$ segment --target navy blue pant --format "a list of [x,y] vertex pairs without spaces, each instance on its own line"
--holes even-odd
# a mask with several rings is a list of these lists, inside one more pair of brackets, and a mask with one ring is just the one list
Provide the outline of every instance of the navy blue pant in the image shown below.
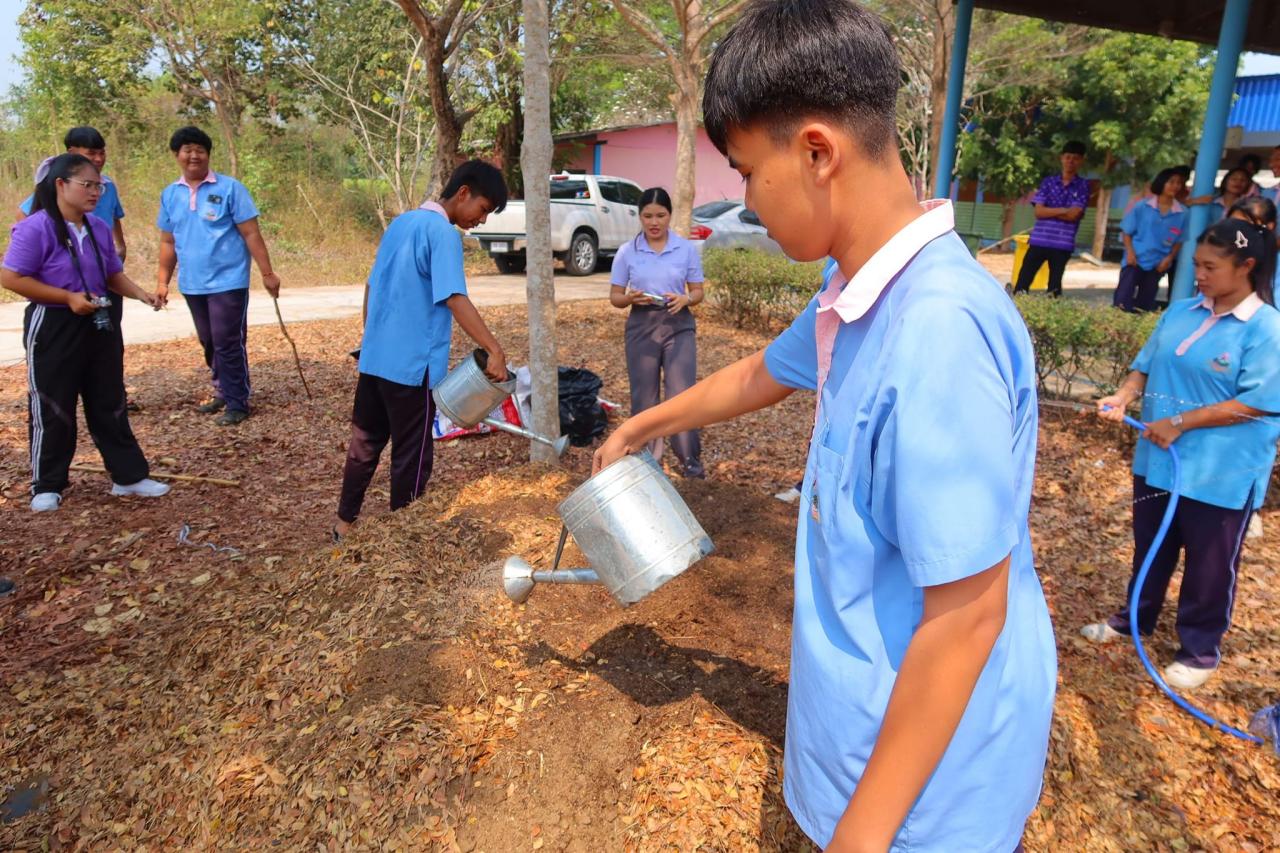
[[1113,305],[1128,312],[1143,311],[1155,311],[1156,301],[1160,280],[1166,274],[1157,269],[1146,270],[1134,265],[1126,265],[1121,271],[1118,285],[1113,297]]
[[246,288],[205,295],[184,295],[195,325],[197,336],[204,352],[205,363],[209,367],[215,396],[224,400],[228,410],[249,411],[250,382],[247,354],[247,315],[249,292]]
[[[1221,640],[1230,625],[1242,546],[1252,510],[1252,496],[1242,509],[1226,509],[1181,496],[1167,536],[1152,564],[1139,598],[1138,615],[1140,633],[1152,634],[1181,551],[1186,555],[1177,610],[1176,627],[1180,643],[1175,659],[1189,666],[1204,668],[1217,667]],[[1137,572],[1153,542],[1169,500],[1168,492],[1151,488],[1142,477],[1134,477],[1133,520],[1134,542],[1133,571],[1127,593],[1131,598]],[[1129,635],[1128,596],[1125,608],[1110,617],[1108,623],[1116,630]]]
[[404,507],[422,494],[432,473],[433,461],[432,425],[436,411],[426,375],[420,385],[405,385],[361,372],[358,379],[353,407],[351,437],[349,441],[337,514],[343,522],[355,522],[386,443],[392,442],[390,508],[394,511]]
[[1049,276],[1047,284],[1047,291],[1049,295],[1059,298],[1062,294],[1062,285],[1064,272],[1072,253],[1070,249],[1058,249],[1033,245],[1029,245],[1023,259],[1015,287],[1015,292],[1029,292],[1036,275],[1046,262],[1049,266]]

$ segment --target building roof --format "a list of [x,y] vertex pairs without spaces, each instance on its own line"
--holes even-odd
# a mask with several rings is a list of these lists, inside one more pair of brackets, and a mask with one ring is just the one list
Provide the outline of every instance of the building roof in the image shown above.
[[655,120],[624,124],[579,131],[572,131],[554,135],[553,142],[562,142],[585,138],[602,134],[644,128],[675,124],[674,119],[657,119]]
[[[1223,16],[1226,0],[1101,0],[974,0],[977,7],[1067,23],[1154,35],[1216,45]],[[1280,53],[1280,4],[1271,0],[1253,0],[1243,43],[1245,50],[1268,53]]]
[[1239,126],[1247,133],[1280,133],[1280,74],[1272,74],[1237,78],[1235,91],[1237,96],[1228,118],[1227,126]]

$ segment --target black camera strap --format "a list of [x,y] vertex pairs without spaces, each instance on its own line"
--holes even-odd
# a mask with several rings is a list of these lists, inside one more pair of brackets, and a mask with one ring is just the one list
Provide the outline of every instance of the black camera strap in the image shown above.
[[[92,231],[92,227],[86,216],[84,227],[86,232],[86,236],[93,249],[102,279],[105,295],[109,297],[110,293],[105,266],[101,252]],[[93,299],[93,295],[88,285],[81,266],[78,252],[73,248],[70,231],[71,225],[67,222],[68,232],[65,247],[70,255],[72,263],[80,280],[85,296]]]

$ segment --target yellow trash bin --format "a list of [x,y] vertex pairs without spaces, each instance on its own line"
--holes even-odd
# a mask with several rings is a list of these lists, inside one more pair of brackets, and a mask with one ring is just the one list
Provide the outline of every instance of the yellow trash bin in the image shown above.
[[[1016,285],[1024,258],[1029,246],[1029,235],[1023,234],[1014,237],[1015,249],[1011,284]],[[1049,268],[1047,263],[1042,263],[1033,280],[1031,286],[1031,291],[1047,291],[1049,276]]]

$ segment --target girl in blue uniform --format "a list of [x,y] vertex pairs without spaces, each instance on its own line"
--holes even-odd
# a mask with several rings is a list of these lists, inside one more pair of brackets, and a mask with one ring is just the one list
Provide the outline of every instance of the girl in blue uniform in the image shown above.
[[[1180,552],[1186,555],[1175,624],[1181,643],[1174,660],[1164,671],[1164,680],[1177,689],[1194,689],[1210,679],[1220,660],[1220,641],[1230,625],[1241,549],[1251,514],[1262,506],[1280,435],[1280,312],[1275,308],[1272,281],[1276,252],[1273,232],[1246,219],[1228,218],[1210,228],[1201,238],[1194,258],[1199,296],[1173,303],[1132,365],[1132,371],[1117,393],[1098,401],[1100,417],[1119,422],[1130,403],[1142,400],[1141,420],[1148,425],[1134,455],[1134,575],[1155,539],[1173,487],[1170,456],[1162,451],[1175,443],[1181,462],[1180,498],[1174,521],[1139,594],[1138,623],[1143,635],[1153,632]],[[1129,635],[1128,607],[1124,605],[1104,621],[1084,626],[1082,634],[1094,642],[1106,642]],[[1131,577],[1128,595],[1135,594]]]

